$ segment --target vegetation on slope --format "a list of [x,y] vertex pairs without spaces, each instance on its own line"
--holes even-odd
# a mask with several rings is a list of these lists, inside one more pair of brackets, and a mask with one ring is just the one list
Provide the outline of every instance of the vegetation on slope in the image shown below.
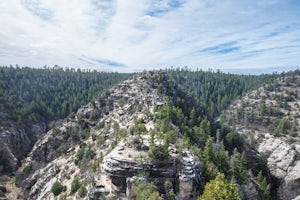
[[29,124],[42,121],[49,121],[66,117],[69,114],[76,111],[80,106],[89,102],[95,97],[113,85],[129,77],[131,74],[109,73],[90,71],[84,71],[66,68],[64,69],[58,67],[38,69],[25,67],[21,68],[17,67],[0,67],[0,109],[1,107],[0,120],[1,126],[7,126],[11,122],[16,122],[20,125]]
[[[158,89],[160,93],[166,95],[169,99],[168,104],[159,108],[160,112],[160,119],[165,121],[165,124],[171,123],[178,126],[181,135],[177,140],[176,144],[183,144],[183,148],[187,148],[191,150],[198,156],[202,163],[204,170],[204,177],[207,182],[216,178],[220,172],[224,174],[226,179],[232,181],[240,187],[249,184],[251,178],[247,171],[250,170],[256,175],[266,167],[266,163],[262,161],[264,159],[258,156],[256,161],[261,164],[253,166],[246,160],[245,150],[250,148],[241,135],[221,121],[216,124],[215,119],[235,100],[251,90],[256,89],[263,84],[272,82],[278,76],[277,74],[256,76],[226,74],[218,72],[217,73],[200,71],[193,72],[188,70],[168,70],[164,72],[160,71],[158,79],[159,83]],[[242,188],[239,192],[240,198],[245,195]],[[211,181],[211,186],[215,183]],[[264,194],[268,194],[267,190]]]
[[[257,165],[252,165],[247,158],[245,150],[255,151],[255,146],[251,146],[234,128],[227,125],[222,118],[218,122],[214,121],[230,103],[250,90],[258,88],[262,84],[267,82],[271,83],[278,75],[248,76],[198,71],[194,72],[186,70],[169,70],[158,72],[157,82],[158,88],[161,95],[166,95],[168,102],[156,107],[155,113],[149,113],[148,117],[156,123],[153,131],[147,131],[143,118],[136,118],[132,127],[128,132],[119,126],[117,122],[111,122],[111,134],[106,138],[102,135],[96,136],[91,127],[98,129],[107,128],[103,120],[98,119],[103,113],[110,112],[109,108],[117,105],[121,107],[125,105],[127,100],[120,99],[115,102],[109,97],[109,93],[98,99],[102,108],[108,108],[104,110],[99,109],[99,114],[86,116],[78,114],[76,120],[78,120],[78,127],[72,126],[65,131],[53,129],[53,136],[62,135],[66,141],[70,138],[80,144],[74,163],[82,169],[97,168],[102,160],[104,155],[95,153],[106,145],[110,152],[121,138],[125,138],[127,133],[132,134],[136,148],[140,148],[139,144],[143,144],[143,135],[149,134],[149,158],[153,160],[165,160],[170,156],[168,150],[171,145],[177,147],[179,156],[187,149],[200,159],[204,172],[204,180],[207,184],[201,199],[205,198],[205,194],[212,194],[219,184],[233,192],[223,198],[230,196],[234,199],[244,198],[243,187],[249,183],[253,177],[260,186],[263,199],[270,199],[270,187],[266,178],[266,163],[264,159],[259,157],[250,158]],[[154,184],[148,182],[138,184],[138,194],[140,199],[159,198],[159,194]],[[126,117],[140,111],[147,112],[146,104],[129,104],[128,115]],[[90,136],[97,145],[84,143]],[[79,193],[80,189],[78,185],[72,190]],[[170,197],[174,196],[171,190]],[[91,104],[94,110],[96,106]],[[109,144],[104,142],[111,140]],[[78,184],[74,180],[74,185]]]
[[220,173],[218,173],[215,179],[206,184],[204,192],[199,198],[199,200],[210,200],[214,199],[225,200],[240,200],[239,194],[238,193],[238,189],[236,184],[231,183],[225,179],[224,175]]
[[[164,73],[160,71],[159,78],[159,90],[162,94],[166,94],[174,105],[181,108],[184,114],[190,118],[189,114],[192,114],[196,116],[202,116],[211,120],[220,115],[220,114],[232,101],[245,94],[246,92],[256,88],[264,83],[269,82],[274,79],[278,75],[262,75],[258,76],[254,75],[238,75],[220,72],[204,71],[191,71],[187,69],[178,69],[176,70],[168,70]],[[199,123],[199,120],[194,122]]]
[[230,115],[224,116],[229,124],[244,124],[248,127],[253,127],[253,129],[258,129],[262,127],[267,127],[268,131],[276,136],[286,136],[297,137],[297,130],[299,130],[298,120],[299,96],[300,76],[300,71],[296,69],[296,71],[283,74],[275,81],[271,84],[266,84],[264,87],[250,93],[242,99],[240,100],[239,105],[235,105]]

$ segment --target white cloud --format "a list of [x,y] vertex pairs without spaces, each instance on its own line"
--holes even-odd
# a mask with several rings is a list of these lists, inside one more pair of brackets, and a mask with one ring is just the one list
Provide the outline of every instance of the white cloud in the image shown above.
[[228,69],[245,68],[265,68],[279,66],[300,66],[300,41],[300,17],[298,13],[300,5],[297,1],[279,0],[273,1],[261,0],[251,1],[225,0],[203,1],[191,0],[187,1],[179,0],[133,0],[129,1],[119,0],[114,1],[108,0],[99,1],[95,0],[12,0],[0,2],[1,11],[0,16],[0,65],[18,64],[38,67],[57,64],[63,66],[122,71],[134,71],[146,69],[184,66],[210,68]]

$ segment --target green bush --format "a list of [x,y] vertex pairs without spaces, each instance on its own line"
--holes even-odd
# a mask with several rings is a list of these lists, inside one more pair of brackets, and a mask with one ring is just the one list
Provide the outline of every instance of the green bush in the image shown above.
[[205,187],[203,194],[199,197],[199,200],[209,200],[213,199],[224,200],[240,200],[239,194],[238,193],[238,189],[237,185],[230,182],[226,180],[224,174],[220,173],[218,173],[215,179],[206,184]]
[[99,114],[100,113],[96,110],[93,110],[90,115],[89,118],[91,120],[96,120],[98,118]]
[[58,128],[56,127],[55,126],[52,130],[52,132],[53,136],[57,136],[60,132]]
[[32,170],[32,164],[31,163],[27,165],[26,165],[23,170],[23,173],[24,175],[28,175]]
[[105,142],[105,136],[101,135],[100,135],[97,140],[97,144],[98,146],[102,146]]
[[82,144],[82,145],[78,151],[76,155],[76,157],[74,161],[76,165],[78,165],[82,162],[81,161],[87,162],[93,159],[95,156],[96,155],[94,151],[91,146],[86,144]]
[[78,191],[79,196],[83,198],[84,197],[87,195],[87,191],[85,186],[83,185],[82,184]]
[[[16,183],[17,185],[21,184],[21,180],[22,181],[29,175],[32,170],[32,165],[31,163],[27,165],[23,168],[23,169],[21,173],[19,173],[16,177]],[[5,160],[1,161],[1,156],[0,158],[0,165],[5,165]],[[3,164],[1,163],[2,161],[3,163]]]
[[75,177],[72,182],[71,187],[71,194],[74,194],[76,191],[77,193],[77,191],[81,186],[81,185],[80,181],[78,177]]
[[154,160],[161,160],[168,159],[169,155],[168,150],[163,146],[151,146],[148,153],[149,157]]
[[63,186],[60,182],[56,181],[53,185],[51,189],[51,191],[54,195],[55,196],[59,195],[61,192],[66,191],[66,186]]
[[153,183],[148,183],[140,182],[137,184],[136,195],[136,200],[162,200],[162,199],[159,194],[156,187]]
[[90,130],[87,128],[83,130],[81,136],[82,139],[87,139],[90,135]]
[[232,154],[234,149],[236,148],[240,151],[242,151],[244,144],[244,137],[241,133],[240,135],[237,131],[233,131],[229,133],[228,133],[225,138],[225,146],[227,150],[228,150],[230,154]]
[[103,120],[102,122],[99,122],[96,126],[97,131],[98,130],[105,127],[105,124]]

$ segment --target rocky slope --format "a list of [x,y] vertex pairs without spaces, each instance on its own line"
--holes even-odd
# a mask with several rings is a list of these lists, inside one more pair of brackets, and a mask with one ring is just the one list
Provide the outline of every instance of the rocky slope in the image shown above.
[[17,128],[18,126],[11,122],[9,126],[5,127],[1,127],[0,134],[0,174],[11,173],[15,171],[18,167],[21,161],[27,154],[31,149],[35,142],[45,134],[46,127],[46,123],[41,123],[33,125],[29,127],[23,127]]
[[[203,187],[202,172],[198,158],[188,149],[183,149],[179,153],[176,145],[171,142],[167,149],[167,156],[162,159],[153,159],[149,154],[151,144],[150,131],[159,132],[158,125],[159,121],[156,117],[156,108],[166,104],[166,98],[157,94],[157,74],[149,73],[143,73],[136,76],[115,86],[95,101],[85,106],[81,107],[75,115],[59,123],[35,144],[29,155],[23,163],[17,179],[17,185],[24,191],[18,197],[22,199],[55,199],[55,195],[50,191],[54,183],[58,182],[67,187],[57,196],[61,199],[98,199],[102,197],[112,198],[117,197],[126,199],[135,197],[137,184],[146,180],[155,184],[163,197],[167,192],[165,185],[171,183],[171,188],[179,199],[191,199],[196,198]],[[153,145],[159,149],[165,147],[163,138],[156,137]],[[72,189],[75,179],[79,180],[80,189],[76,192]],[[178,130],[174,125],[170,124],[173,128],[179,134]]]
[[300,98],[298,95],[300,91],[300,76],[284,76],[271,83],[267,84],[257,90],[250,93],[241,99],[235,102],[228,110],[225,114],[227,123],[236,126],[237,130],[247,138],[249,142],[255,144],[260,154],[266,156],[267,160],[267,164],[273,179],[273,198],[285,200],[290,199],[300,199],[300,142],[299,138],[300,122],[299,112]]

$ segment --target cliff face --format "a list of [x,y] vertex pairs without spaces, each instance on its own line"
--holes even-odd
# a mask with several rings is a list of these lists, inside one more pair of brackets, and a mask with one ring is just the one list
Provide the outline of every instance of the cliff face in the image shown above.
[[[173,186],[179,199],[187,199],[196,198],[202,183],[201,179],[202,173],[201,169],[195,160],[194,156],[189,151],[185,151],[183,157],[179,159],[178,154],[174,153],[166,160],[157,160],[153,161],[149,159],[146,146],[146,151],[138,151],[129,147],[124,144],[118,146],[110,153],[104,157],[103,169],[110,179],[115,192],[122,193],[126,192],[126,196],[134,198],[136,195],[132,185],[137,181],[139,175],[146,173],[150,180],[156,184],[162,194],[166,193],[164,183],[169,181]],[[175,147],[169,147],[170,152],[176,152]]]
[[300,125],[299,111],[300,99],[298,95],[300,91],[300,76],[292,76],[290,77],[282,77],[273,82],[262,87],[257,90],[250,93],[232,105],[226,113],[228,119],[232,121],[234,120],[239,133],[243,134],[250,141],[257,146],[260,154],[266,156],[267,164],[271,174],[273,182],[273,198],[285,200],[288,199],[300,198],[300,179],[299,175],[300,161],[300,144],[299,135]]
[[0,156],[1,154],[0,161],[0,174],[7,173],[11,173],[17,170],[18,166],[23,158],[24,158],[31,149],[35,142],[45,134],[46,128],[46,124],[42,123],[36,124],[29,127],[20,128],[12,123],[10,128],[3,128],[0,133]]
[[[137,185],[141,182],[145,181],[154,183],[163,197],[170,190],[174,192],[179,199],[192,199],[197,197],[203,188],[202,171],[198,158],[186,149],[182,149],[179,153],[175,144],[171,142],[167,149],[166,156],[162,159],[152,158],[149,153],[151,146],[150,132],[159,132],[156,108],[166,104],[166,99],[157,93],[157,74],[149,73],[143,73],[136,76],[115,86],[104,94],[99,99],[80,108],[76,115],[58,124],[43,137],[37,141],[29,155],[23,163],[23,167],[19,173],[18,185],[23,189],[23,199],[53,199],[54,195],[51,191],[53,184],[58,181],[66,187],[66,191],[60,194],[61,198],[69,198],[98,199],[104,196],[128,198],[135,198]],[[86,195],[81,192],[72,192],[72,182],[78,177],[82,191],[86,191]],[[152,145],[159,149],[164,147],[164,139],[157,137]],[[169,124],[175,130],[179,133],[175,125]],[[26,170],[26,175],[23,170],[30,165],[30,170]]]

